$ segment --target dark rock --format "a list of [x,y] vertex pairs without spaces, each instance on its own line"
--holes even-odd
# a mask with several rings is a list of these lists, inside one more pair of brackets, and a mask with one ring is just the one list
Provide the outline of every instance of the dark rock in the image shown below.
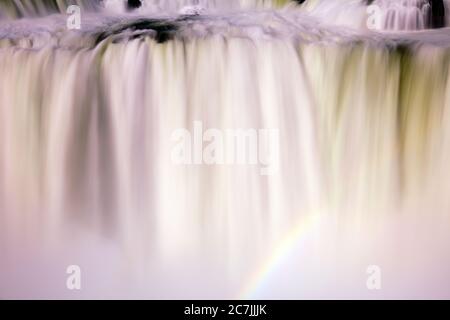
[[445,27],[445,14],[446,16],[444,1],[442,0],[430,0],[431,5],[432,9],[431,16],[431,27],[434,28],[440,28]]
[[138,8],[142,6],[141,0],[128,0],[127,3],[127,9],[129,10],[133,10]]
[[[135,38],[142,37],[152,34],[154,39],[159,43],[162,43],[172,39],[178,29],[176,22],[162,19],[139,19],[134,21],[118,25],[98,34],[96,38],[96,44],[97,44],[106,39],[112,37],[120,38],[122,35],[126,36],[130,30],[132,33],[136,31],[135,35],[131,35],[131,38]],[[149,33],[145,32],[149,30]]]

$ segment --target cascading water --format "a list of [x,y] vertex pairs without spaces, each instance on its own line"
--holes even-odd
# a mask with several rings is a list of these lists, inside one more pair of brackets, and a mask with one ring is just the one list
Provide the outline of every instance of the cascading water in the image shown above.
[[68,6],[72,4],[78,5],[85,10],[94,11],[104,10],[109,11],[121,12],[139,9],[142,12],[177,12],[181,9],[188,6],[199,6],[208,9],[214,10],[254,8],[269,8],[280,7],[290,2],[290,0],[230,0],[226,1],[220,0],[172,0],[168,1],[164,0],[72,0],[36,0],[32,1],[26,0],[13,0],[0,3],[3,14],[13,17],[36,16],[40,16],[57,12],[65,12]]
[[374,2],[374,4],[379,6],[383,12],[382,23],[381,21],[382,28],[390,30],[417,30],[424,29],[430,26],[431,22],[429,18],[431,17],[431,4],[426,0],[413,0],[399,1],[379,0]]
[[[366,265],[381,265],[387,278],[382,297],[449,297],[449,281],[450,174],[446,166],[450,157],[449,28],[433,29],[430,1],[405,1],[392,12],[387,1],[331,0],[313,1],[222,0],[118,1],[38,1],[18,0],[0,3],[0,238],[0,297],[75,297],[59,283],[67,265],[79,264],[89,279],[79,297],[261,297],[265,298],[332,297],[372,297],[365,286]],[[174,131],[183,128],[194,134],[200,120],[204,129],[278,129],[279,148],[277,173],[261,176],[261,165],[177,165],[172,161]],[[81,29],[68,31],[66,10],[71,3],[82,6]],[[382,32],[367,29],[368,5],[378,5],[382,10]]]
[[373,5],[377,6],[381,9],[380,23],[381,29],[394,30],[416,30],[427,29],[433,27],[443,27],[445,23],[445,9],[443,0],[405,0],[401,1],[383,0],[373,0]]

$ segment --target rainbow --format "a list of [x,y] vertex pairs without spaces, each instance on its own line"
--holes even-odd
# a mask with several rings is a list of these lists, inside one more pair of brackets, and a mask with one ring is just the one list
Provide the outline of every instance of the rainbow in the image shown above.
[[296,244],[306,236],[320,220],[321,214],[317,213],[312,213],[302,217],[295,223],[293,228],[288,231],[286,235],[282,238],[268,257],[252,274],[249,281],[243,286],[238,295],[239,300],[253,299],[255,294],[270,277],[273,272],[278,268],[284,257],[288,256]]

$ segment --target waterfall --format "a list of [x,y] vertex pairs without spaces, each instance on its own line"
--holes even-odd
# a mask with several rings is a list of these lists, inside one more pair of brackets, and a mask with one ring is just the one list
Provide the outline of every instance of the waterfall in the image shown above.
[[[407,32],[380,32],[366,28],[368,2],[356,0],[296,1],[228,0],[147,0],[136,8],[127,8],[124,1],[14,1],[1,3],[0,26],[0,263],[2,267],[0,296],[71,297],[54,276],[67,264],[80,264],[90,278],[84,297],[114,297],[126,295],[149,297],[235,297],[265,260],[271,260],[290,240],[294,243],[278,266],[291,265],[293,274],[272,270],[273,286],[249,286],[249,297],[371,297],[369,292],[357,288],[368,264],[381,264],[389,277],[385,297],[448,296],[450,184],[448,161],[450,157],[450,39],[447,28],[431,30],[432,10],[427,0],[402,1],[402,7],[388,9],[388,1],[374,0],[383,10],[382,30]],[[172,161],[174,132],[181,129],[191,133],[194,151],[198,121],[205,131],[278,129],[278,166],[274,175],[261,175],[262,164],[176,164]],[[66,8],[70,3],[82,6],[81,30],[68,30]],[[202,6],[206,12],[193,15],[179,14],[184,6]],[[430,288],[417,281],[420,270],[428,268]],[[415,278],[405,286],[405,265]],[[296,226],[309,226],[301,235]],[[319,284],[311,282],[316,276],[322,279]]]
[[289,0],[230,0],[226,1],[216,0],[172,0],[168,1],[164,0],[35,0],[31,1],[27,0],[13,0],[0,3],[0,12],[7,16],[15,18],[20,17],[41,16],[56,12],[64,13],[69,5],[78,5],[85,10],[98,11],[104,9],[115,12],[124,12],[128,9],[138,9],[145,12],[156,12],[160,11],[173,12],[177,12],[184,7],[189,6],[200,6],[209,9],[213,9],[250,8],[269,8],[280,7],[291,2],[296,2]]
[[0,17],[4,16],[14,18],[40,16],[44,16],[53,13],[61,13],[65,12],[68,6],[72,4],[77,5],[86,10],[93,10],[97,8],[100,3],[99,1],[83,0],[35,0],[31,1],[27,0],[10,0],[0,2]]
[[383,10],[383,17],[381,23],[384,29],[393,30],[418,30],[427,28],[432,23],[429,20],[431,16],[431,4],[425,0],[413,0],[399,1],[380,0],[373,2]]
[[414,0],[393,1],[389,0],[375,0],[373,4],[379,6],[382,12],[380,17],[381,21],[381,28],[391,30],[417,30],[443,27],[445,24],[445,8],[444,1]]
[[[449,17],[446,13],[450,9],[448,0],[367,0],[363,1],[357,0],[344,0],[338,1],[316,0],[312,0],[305,3],[305,7],[307,7],[311,14],[318,17],[326,23],[335,24],[354,27],[359,29],[367,27],[369,22],[372,21],[373,25],[370,29],[381,31],[411,31],[445,27],[449,25],[448,21]],[[347,18],[352,15],[352,19]]]

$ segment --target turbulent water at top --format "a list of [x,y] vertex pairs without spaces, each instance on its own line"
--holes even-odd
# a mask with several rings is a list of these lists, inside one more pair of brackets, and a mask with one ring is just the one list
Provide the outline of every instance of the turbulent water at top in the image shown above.
[[[164,297],[363,297],[370,294],[359,282],[368,264],[381,264],[389,282],[382,297],[448,297],[449,261],[450,179],[448,164],[450,157],[450,37],[447,10],[436,10],[437,2],[403,1],[401,7],[390,8],[388,1],[330,0],[301,1],[225,0],[147,0],[134,9],[124,1],[16,0],[0,2],[0,259],[2,266],[0,297],[37,297],[72,296],[60,288],[57,275],[69,264],[81,264],[90,280],[83,297],[125,296]],[[194,134],[194,124],[200,120],[205,129],[277,129],[279,133],[278,172],[272,176],[260,175],[260,165],[175,165],[171,159],[174,131],[183,127]],[[287,256],[271,275],[240,295],[246,282],[291,239],[298,227],[308,226],[310,218],[314,221],[309,240],[282,252]],[[66,9],[71,3],[81,6],[81,29],[68,30]],[[372,29],[370,5],[379,5],[380,19]],[[444,22],[439,27],[429,22],[439,14]],[[413,280],[404,274],[405,265]]]
[[133,9],[137,9],[142,12],[159,12],[163,11],[170,12],[176,12],[188,6],[194,6],[201,7],[205,9],[212,9],[216,10],[233,9],[268,8],[280,7],[291,1],[289,0],[229,0],[225,1],[221,0],[138,0],[131,1],[125,0],[37,0],[33,1],[25,0],[8,0],[0,3],[3,14],[10,17],[39,16],[57,12],[65,12],[68,6],[73,4],[78,5],[85,10],[94,11],[98,12],[104,10],[108,11],[123,12]]

